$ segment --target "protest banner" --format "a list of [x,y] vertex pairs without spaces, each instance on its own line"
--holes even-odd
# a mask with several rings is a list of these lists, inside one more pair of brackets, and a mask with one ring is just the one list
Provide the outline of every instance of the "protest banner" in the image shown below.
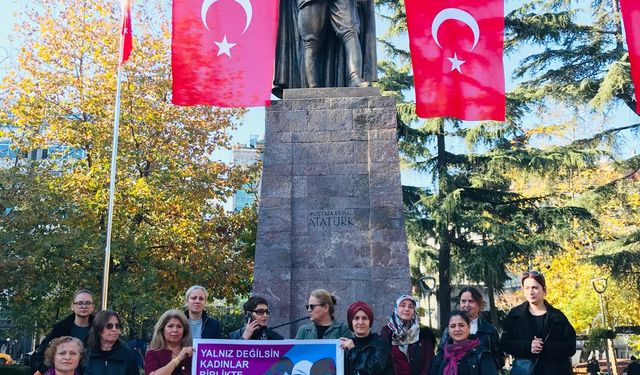
[[256,375],[260,374],[269,375],[328,375],[333,374],[344,375],[344,359],[339,340],[235,340],[199,339],[194,341],[194,350],[192,366],[192,375]]

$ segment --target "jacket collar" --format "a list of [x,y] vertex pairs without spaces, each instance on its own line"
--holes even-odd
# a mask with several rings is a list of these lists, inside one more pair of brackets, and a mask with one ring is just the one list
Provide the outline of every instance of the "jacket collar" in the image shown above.
[[[209,318],[207,313],[206,310],[203,310],[201,320],[203,321],[203,325]],[[190,319],[189,314],[189,310],[185,308],[184,311],[183,311],[188,320]]]
[[[528,310],[529,303],[526,301],[521,304],[513,308],[510,313],[515,316],[523,316]],[[558,310],[556,309],[545,300],[544,299],[544,303],[547,309],[547,312],[551,315],[555,315]]]
[[477,332],[487,333],[491,333],[496,329],[491,324],[480,317],[478,317],[478,323]]

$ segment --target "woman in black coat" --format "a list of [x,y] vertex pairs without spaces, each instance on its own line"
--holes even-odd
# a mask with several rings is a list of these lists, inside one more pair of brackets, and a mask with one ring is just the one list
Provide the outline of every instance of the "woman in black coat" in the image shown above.
[[374,318],[372,309],[366,302],[358,301],[349,306],[347,313],[349,327],[353,333],[353,338],[340,338],[341,342],[341,346],[345,350],[345,375],[391,375],[395,374],[392,363],[388,344],[377,334],[371,332],[371,324]]
[[470,325],[471,321],[466,312],[460,310],[451,312],[447,328],[448,332],[447,341],[444,345],[444,349],[440,351],[434,359],[431,368],[430,375],[498,375],[498,372],[495,360],[491,351],[482,344],[480,339],[475,336],[470,334]]
[[103,310],[96,315],[88,335],[88,347],[84,371],[84,375],[138,375],[139,373],[136,357],[136,353],[131,349],[127,348],[120,340],[120,335],[122,326],[119,315],[115,312],[110,310]]
[[535,271],[522,273],[521,282],[527,301],[511,310],[503,323],[503,332],[500,343],[501,349],[514,357],[513,374],[518,362],[532,362],[534,368],[531,374],[538,375],[572,375],[571,357],[576,353],[576,332],[564,314],[559,310],[554,308],[543,299],[546,294],[546,282],[542,274]]

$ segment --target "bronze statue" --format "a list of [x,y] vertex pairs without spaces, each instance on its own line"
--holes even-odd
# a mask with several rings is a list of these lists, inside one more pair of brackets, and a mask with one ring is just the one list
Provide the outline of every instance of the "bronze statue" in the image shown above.
[[377,78],[374,0],[280,0],[274,93],[280,97],[282,89],[291,88],[320,87],[356,87],[367,86]]

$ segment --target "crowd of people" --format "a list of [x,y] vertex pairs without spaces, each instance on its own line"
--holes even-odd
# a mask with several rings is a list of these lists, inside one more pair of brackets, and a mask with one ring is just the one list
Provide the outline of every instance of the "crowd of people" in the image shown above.
[[[542,273],[531,271],[522,274],[521,281],[526,301],[512,309],[504,319],[502,336],[493,325],[479,316],[484,304],[482,294],[474,287],[463,288],[458,295],[460,309],[452,312],[438,344],[432,330],[419,324],[416,311],[418,303],[412,295],[403,295],[397,298],[388,322],[376,333],[372,324],[374,317],[373,308],[364,301],[353,302],[347,309],[346,324],[335,317],[336,297],[322,288],[311,292],[305,307],[311,321],[298,329],[295,340],[338,339],[345,354],[345,374],[354,375],[494,375],[504,368],[506,355],[512,356],[511,375],[572,375],[571,358],[576,351],[576,333],[564,314],[545,301],[546,281]],[[74,375],[80,372],[86,375],[130,375],[139,374],[135,351],[125,346],[120,339],[122,324],[119,314],[108,309],[93,315],[93,297],[88,290],[79,290],[73,297],[72,314],[54,326],[32,355],[32,366],[36,374],[51,375]],[[144,375],[191,375],[192,340],[223,338],[221,324],[204,310],[208,296],[205,287],[194,285],[186,291],[184,310],[167,310],[155,324],[152,339],[144,358]],[[243,305],[246,321],[243,327],[228,334],[230,339],[245,340],[282,340],[282,336],[268,327],[269,305],[267,299],[254,295]]]

